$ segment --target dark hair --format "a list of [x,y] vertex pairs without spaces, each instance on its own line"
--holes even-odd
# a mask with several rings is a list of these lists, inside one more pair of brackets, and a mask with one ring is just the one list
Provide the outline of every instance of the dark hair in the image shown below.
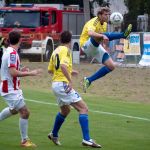
[[71,42],[72,35],[70,31],[63,31],[60,36],[60,39],[61,43],[65,44]]
[[110,12],[110,9],[107,7],[99,7],[97,10],[97,16],[100,15],[101,15],[105,12]]
[[9,43],[13,45],[16,45],[19,41],[21,37],[21,36],[20,32],[16,31],[11,31],[9,34]]

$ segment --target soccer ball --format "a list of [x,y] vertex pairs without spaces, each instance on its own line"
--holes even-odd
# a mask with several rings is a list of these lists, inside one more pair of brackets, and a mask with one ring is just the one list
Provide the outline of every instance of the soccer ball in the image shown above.
[[113,12],[110,16],[110,22],[114,25],[118,25],[122,23],[123,21],[123,17],[121,13],[117,12]]

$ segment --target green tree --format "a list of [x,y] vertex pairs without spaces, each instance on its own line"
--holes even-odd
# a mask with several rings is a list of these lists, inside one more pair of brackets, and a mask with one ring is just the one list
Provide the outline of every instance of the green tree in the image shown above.
[[124,0],[127,7],[129,11],[128,14],[125,15],[125,18],[124,18],[127,23],[132,23],[133,25],[133,29],[136,29],[137,20],[137,16],[140,15],[144,15],[142,14],[146,13],[150,14],[150,0]]
[[[7,4],[12,3],[49,3],[54,4],[54,3],[67,5],[74,4],[80,5],[80,7],[83,7],[83,0],[7,0],[6,1]],[[97,1],[99,4],[100,5],[105,1],[103,0],[94,0],[92,1]],[[109,0],[107,0],[108,2],[108,3],[106,1],[105,3],[106,5],[109,3]],[[87,0],[84,0],[85,1]]]

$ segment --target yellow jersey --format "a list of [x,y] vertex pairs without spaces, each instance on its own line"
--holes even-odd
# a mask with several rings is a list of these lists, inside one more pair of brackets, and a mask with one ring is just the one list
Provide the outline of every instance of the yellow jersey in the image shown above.
[[65,46],[60,46],[58,47],[54,50],[50,59],[50,61],[48,67],[48,71],[52,71],[53,73],[52,81],[61,82],[65,82],[69,83],[69,82],[65,76],[64,75],[60,67],[61,64],[63,64],[67,66],[68,71],[70,75],[71,78],[72,68],[72,58],[71,51]]
[[97,17],[95,17],[90,20],[85,24],[80,37],[80,47],[82,47],[89,38],[88,31],[91,30],[95,31],[97,33],[103,33],[107,31],[107,23],[105,22],[104,21],[103,25],[101,24],[99,18]]

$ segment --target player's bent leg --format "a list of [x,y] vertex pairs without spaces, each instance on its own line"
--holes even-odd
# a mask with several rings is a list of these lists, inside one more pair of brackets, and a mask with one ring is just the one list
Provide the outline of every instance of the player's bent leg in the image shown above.
[[49,139],[56,145],[60,146],[61,144],[58,137],[54,137],[53,133],[49,133],[48,136]]
[[24,119],[28,119],[30,114],[30,113],[26,105],[25,105],[19,109],[18,112],[20,113],[20,117]]
[[0,121],[1,121],[13,115],[13,114],[10,109],[11,108],[7,107],[3,109],[0,113]]
[[59,111],[57,115],[56,114],[55,120],[52,131],[50,133],[54,134],[53,135],[53,137],[58,137],[58,133],[61,127],[65,120],[66,116],[63,116]]
[[22,139],[21,146],[24,147],[36,147],[36,144],[35,144],[29,139],[28,134],[28,120],[30,112],[29,111],[27,107],[27,106],[24,105],[24,106],[19,109],[18,111],[20,114],[19,124],[21,137]]
[[87,146],[97,148],[101,148],[101,145],[98,144],[94,142],[95,141],[90,138],[89,130],[89,126],[88,113],[88,108],[86,104],[83,100],[81,100],[75,103],[71,104],[79,113],[79,121],[82,131],[83,138],[82,143],[83,146]]
[[131,33],[132,29],[132,24],[129,24],[125,31],[123,32],[105,32],[104,35],[106,35],[108,37],[109,41],[110,41],[123,38],[125,39],[128,38],[130,33]]
[[103,64],[107,67],[106,71],[107,69],[109,70],[105,72],[108,72],[106,74],[114,70],[115,68],[115,64],[111,57],[108,57],[110,58],[103,62]]
[[82,100],[79,101],[74,103],[71,103],[71,107],[72,105],[79,113],[80,114],[87,114],[88,112],[88,107],[86,103]]
[[95,52],[97,49],[99,45],[100,40],[98,43],[95,38],[91,37],[85,42],[86,43],[82,46],[82,50],[87,56],[88,57],[94,57],[95,53]]
[[83,139],[88,141],[89,140],[90,140],[89,130],[88,115],[88,108],[86,104],[83,100],[81,100],[75,103],[70,104],[79,112],[79,122],[82,130],[83,138]]
[[124,36],[123,32],[105,32],[104,35],[106,35],[108,37],[109,41],[110,41],[123,38]]
[[[87,84],[88,82],[89,84],[89,85],[94,81],[103,77],[107,74],[111,72],[111,71],[115,69],[115,66],[113,61],[107,52],[105,53],[104,54],[102,59],[102,63],[106,66],[104,66],[97,71],[89,77],[86,77],[85,79]],[[85,87],[86,90],[87,88],[86,87],[90,87],[89,86],[85,86]]]
[[132,24],[129,24],[127,28],[124,33],[124,38],[128,38],[130,33],[131,33],[132,29]]
[[87,89],[90,85],[91,84],[89,80],[88,81],[87,77],[84,77],[83,80],[83,92],[86,93]]
[[65,118],[69,115],[70,111],[70,106],[68,105],[64,105],[60,107],[60,111],[61,115],[65,116]]
[[[92,82],[103,77],[104,76],[108,73],[112,71],[113,70],[113,66],[112,68],[106,67],[105,66],[101,68],[100,69],[90,76],[88,77],[84,77],[83,84],[83,91],[86,93],[87,88],[91,85]],[[96,58],[99,63],[103,63],[104,64],[107,60],[111,59],[109,60],[113,60],[110,58],[110,56],[102,46],[101,45],[99,46],[97,51],[99,52],[97,56],[96,57]]]
[[54,124],[52,131],[48,134],[48,138],[56,145],[61,145],[60,141],[59,140],[58,133],[61,127],[64,122],[66,117],[67,117],[70,112],[70,106],[68,105],[64,105],[60,107],[60,111],[56,116]]

